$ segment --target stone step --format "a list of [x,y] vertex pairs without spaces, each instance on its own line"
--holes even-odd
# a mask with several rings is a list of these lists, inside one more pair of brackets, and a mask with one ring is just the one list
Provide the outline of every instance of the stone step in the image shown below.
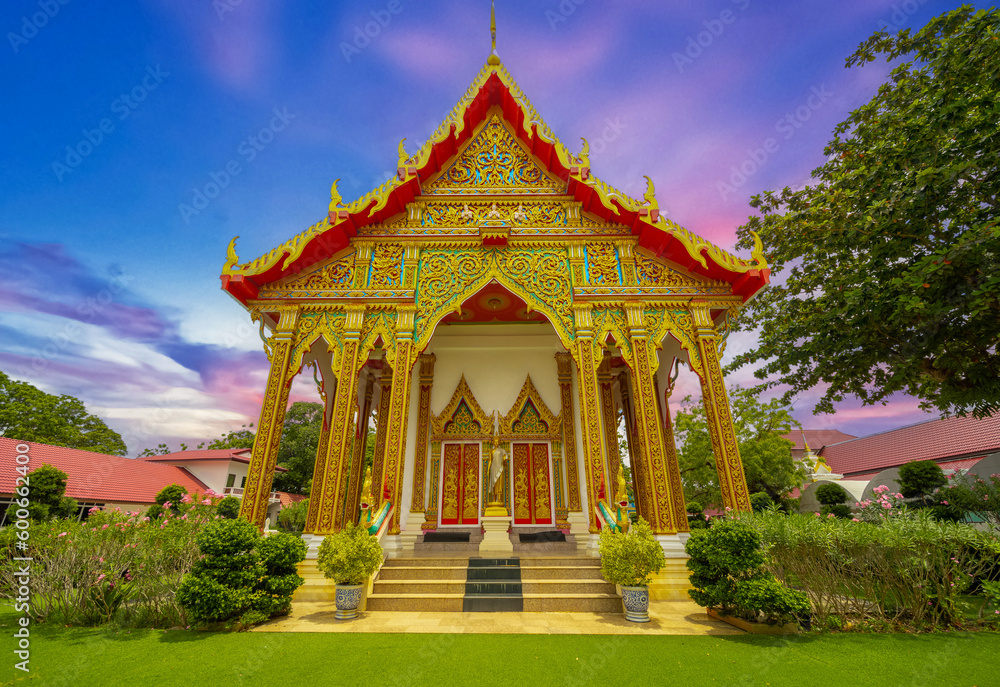
[[452,557],[390,558],[386,560],[383,567],[424,567],[428,566],[437,567],[459,567],[466,568],[468,565],[469,556],[463,557]]
[[522,580],[569,579],[602,579],[599,566],[530,566],[521,568],[521,576]]
[[444,612],[462,612],[464,593],[454,594],[370,594],[367,599],[367,611],[421,611]]
[[423,595],[456,594],[465,594],[466,580],[441,580],[433,579],[411,580],[386,580],[378,579],[373,584],[373,590],[375,594],[400,594]]
[[526,580],[522,582],[523,594],[532,594],[544,596],[560,594],[595,594],[616,595],[616,586],[601,579],[595,580],[563,579],[561,580]]
[[563,557],[521,557],[520,561],[522,569],[532,567],[570,566],[585,567],[589,567],[593,566],[600,567],[600,559],[595,557],[567,556]]
[[378,576],[378,580],[425,580],[429,579],[446,580],[465,580],[467,576],[467,566],[461,566],[384,566]]
[[497,595],[490,595],[466,596],[463,602],[463,612],[522,612],[524,603],[521,594],[512,594],[508,595],[501,594]]
[[524,603],[523,611],[528,612],[584,612],[607,613],[623,613],[623,606],[620,597],[615,594],[589,594],[583,593],[539,594],[523,593]]
[[525,542],[513,541],[513,553],[529,553],[533,552],[552,553],[578,553],[578,545],[574,542]]

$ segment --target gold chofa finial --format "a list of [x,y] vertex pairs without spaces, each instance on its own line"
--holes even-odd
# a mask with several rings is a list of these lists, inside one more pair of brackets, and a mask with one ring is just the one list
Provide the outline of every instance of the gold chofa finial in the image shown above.
[[488,64],[493,65],[500,65],[501,61],[496,51],[496,32],[495,9],[495,0],[491,0],[491,52],[488,60]]

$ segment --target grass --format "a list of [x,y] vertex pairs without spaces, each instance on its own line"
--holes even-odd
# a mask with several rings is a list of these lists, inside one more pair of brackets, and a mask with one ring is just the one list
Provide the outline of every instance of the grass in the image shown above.
[[[986,687],[1000,684],[994,658],[1000,650],[1000,635],[991,632],[923,635],[810,635],[787,639],[744,635],[712,637],[652,636],[321,634],[208,633],[204,632],[63,627],[32,624],[30,674],[13,669],[13,655],[8,649],[0,677],[3,685],[99,685],[103,687],[227,685],[353,685],[475,685],[479,687],[507,685],[646,685],[679,684],[685,687],[736,685],[803,687],[813,685]],[[0,634],[10,638],[19,616],[8,606],[0,607]]]

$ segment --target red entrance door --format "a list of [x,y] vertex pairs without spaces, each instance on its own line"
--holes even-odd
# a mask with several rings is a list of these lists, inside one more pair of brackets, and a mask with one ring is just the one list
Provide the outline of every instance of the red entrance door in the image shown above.
[[478,524],[479,514],[479,444],[445,444],[443,448],[443,480],[441,512],[441,525],[455,524],[472,525]]
[[515,443],[512,447],[513,459],[513,500],[515,524],[552,524],[552,514],[550,494],[548,443],[520,444]]

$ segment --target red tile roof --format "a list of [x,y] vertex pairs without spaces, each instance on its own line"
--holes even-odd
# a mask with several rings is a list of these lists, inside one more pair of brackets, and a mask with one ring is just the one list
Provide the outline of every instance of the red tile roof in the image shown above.
[[[231,460],[237,462],[249,464],[252,449],[201,449],[176,452],[167,454],[143,457],[139,460],[147,462],[164,462],[168,463],[188,461]],[[287,472],[287,468],[276,466],[275,472]]]
[[279,491],[277,494],[279,498],[282,509],[283,508],[302,501],[309,497],[301,494],[293,494]]
[[[847,476],[877,471],[918,460],[933,460],[941,462],[951,458],[977,458],[1000,449],[1000,414],[981,420],[972,417],[955,417],[932,420],[827,446],[820,453],[833,472]],[[955,465],[942,465],[949,469]]]
[[824,446],[838,443],[856,438],[854,435],[850,435],[834,429],[805,429],[803,430],[794,430],[783,435],[784,438],[789,440],[795,443],[791,450],[804,450],[803,438],[803,434],[810,447],[813,451],[817,451]]
[[154,503],[156,494],[166,486],[175,483],[186,487],[190,493],[208,491],[208,487],[182,468],[169,465],[160,465],[113,455],[101,454],[83,450],[54,446],[0,437],[0,493],[14,494],[16,473],[16,446],[23,443],[29,445],[30,469],[35,469],[49,463],[68,475],[66,495],[81,501],[101,502]]

